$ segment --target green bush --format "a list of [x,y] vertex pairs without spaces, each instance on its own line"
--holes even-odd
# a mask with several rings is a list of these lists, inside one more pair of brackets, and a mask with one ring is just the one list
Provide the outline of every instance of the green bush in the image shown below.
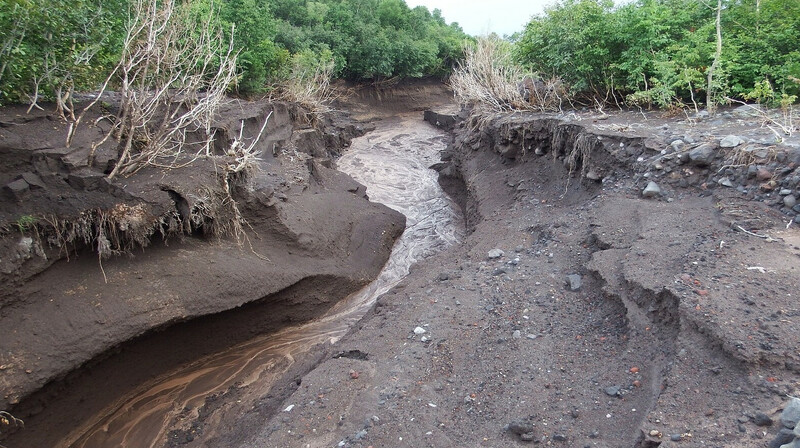
[[[713,60],[716,41],[715,6],[702,0],[639,0],[616,7],[608,0],[566,0],[546,9],[544,13],[532,19],[516,43],[515,56],[519,62],[538,72],[558,76],[570,84],[572,92],[580,95],[606,98],[612,95],[640,104],[666,106],[677,103],[696,103],[705,97],[708,70]],[[800,76],[800,3],[796,0],[766,0],[754,1],[724,0],[722,14],[723,52],[715,78],[714,91],[723,97],[730,96],[742,99],[765,79],[779,94],[795,95],[800,93],[800,85],[791,80]]]

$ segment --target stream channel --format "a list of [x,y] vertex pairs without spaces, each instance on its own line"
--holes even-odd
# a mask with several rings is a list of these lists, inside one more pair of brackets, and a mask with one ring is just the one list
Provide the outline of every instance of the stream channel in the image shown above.
[[322,318],[268,335],[261,336],[202,359],[147,383],[131,393],[119,398],[100,413],[73,430],[59,445],[63,447],[157,447],[166,445],[170,431],[181,427],[180,422],[195,420],[207,398],[233,387],[246,388],[244,394],[264,396],[298,358],[317,344],[336,342],[369,310],[377,298],[401,281],[414,263],[461,241],[464,236],[464,222],[460,209],[443,191],[437,181],[437,173],[428,167],[438,162],[440,153],[446,146],[447,136],[423,121],[418,113],[398,116],[378,122],[374,131],[353,141],[352,145],[337,162],[337,168],[366,186],[371,201],[382,203],[404,214],[408,220],[406,230],[395,245],[389,260],[376,280],[360,291],[339,302]]

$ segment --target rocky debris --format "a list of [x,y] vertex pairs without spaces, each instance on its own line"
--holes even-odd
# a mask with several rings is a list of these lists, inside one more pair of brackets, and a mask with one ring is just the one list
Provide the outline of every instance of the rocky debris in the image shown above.
[[646,198],[655,198],[661,196],[662,192],[660,188],[656,182],[650,181],[642,192],[642,196]]
[[581,275],[577,274],[570,274],[566,276],[565,283],[567,287],[568,287],[570,291],[577,291],[581,289],[582,283],[582,279]]
[[725,187],[731,188],[735,187],[735,186],[731,180],[728,177],[724,177],[718,180],[718,184]]
[[621,396],[621,386],[611,386],[604,388],[604,393],[609,396],[613,397],[617,397]]
[[527,442],[531,442],[535,440],[535,427],[531,423],[523,421],[515,421],[508,424],[505,429],[513,434],[517,435],[521,441]]
[[738,146],[745,142],[743,138],[733,135],[728,135],[720,140],[719,145],[722,148],[733,148]]
[[711,165],[716,155],[716,145],[709,143],[703,143],[690,151],[688,156],[690,161],[696,166],[705,167]]
[[783,427],[791,429],[795,428],[800,420],[800,399],[793,397],[787,405],[782,412],[780,417],[780,421]]
[[757,426],[767,427],[772,426],[773,420],[769,416],[762,412],[757,412],[753,417],[753,423]]
[[791,444],[795,439],[794,431],[791,429],[781,428],[777,435],[771,440],[768,446],[770,448],[780,448],[788,444]]
[[495,249],[490,250],[487,255],[489,259],[496,259],[500,258],[504,256],[504,251],[500,250],[502,249],[495,248]]

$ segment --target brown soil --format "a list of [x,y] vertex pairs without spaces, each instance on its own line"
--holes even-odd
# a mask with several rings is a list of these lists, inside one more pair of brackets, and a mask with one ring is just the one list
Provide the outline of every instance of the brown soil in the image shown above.
[[[731,167],[723,150],[706,166],[667,150],[669,135],[695,134],[698,144],[734,133],[767,140],[761,130],[735,118],[699,126],[674,118],[620,114],[609,117],[586,113],[563,117],[516,114],[469,120],[455,127],[453,144],[438,167],[443,184],[463,205],[470,233],[465,243],[419,263],[401,284],[380,298],[374,309],[334,347],[317,347],[268,392],[239,389],[211,397],[171,442],[175,446],[376,447],[516,446],[530,443],[570,447],[764,447],[781,425],[756,426],[757,412],[775,420],[788,395],[800,390],[800,308],[797,301],[800,260],[800,237],[791,210],[781,209],[776,187],[789,185],[797,195],[795,146],[771,147],[763,161],[756,155],[748,163],[770,171],[773,185],[748,174],[748,166]],[[190,236],[102,263],[110,282],[105,285],[95,257],[85,253],[6,281],[0,318],[0,382],[7,394],[0,410],[115,346],[153,328],[257,301],[284,301],[287,320],[294,298],[334,284],[334,297],[374,276],[401,224],[396,215],[363,200],[363,190],[318,162],[313,171],[279,156],[267,165],[283,181],[284,200],[250,200],[245,214],[261,238],[252,240],[255,252],[269,256],[269,263],[229,242]],[[48,446],[47,431],[30,427],[39,414],[46,419],[102,401],[103,393],[82,393],[51,409],[47,403],[66,389],[114,388],[101,381],[118,375],[100,364],[74,378],[67,376],[11,410],[27,421],[35,444],[3,442],[7,446]],[[397,104],[366,92],[353,105],[361,119],[374,120],[398,110],[416,109],[428,94],[433,103],[447,98],[443,91],[420,85],[400,93]],[[193,340],[177,341],[186,357],[214,350],[248,312],[244,309],[184,324],[208,343],[197,349]],[[130,361],[143,367],[128,380],[131,384],[161,368],[156,349]],[[150,335],[154,349],[172,343],[169,330]],[[641,190],[653,179],[662,189],[661,197],[643,198]],[[313,303],[298,318],[310,318],[330,304]],[[254,407],[236,407],[243,393],[257,396]],[[228,406],[225,418],[206,419],[214,410]],[[581,286],[571,289],[567,275],[580,274]],[[720,187],[723,176],[741,188]],[[67,417],[57,432],[75,422]],[[380,229],[394,229],[381,238]]]

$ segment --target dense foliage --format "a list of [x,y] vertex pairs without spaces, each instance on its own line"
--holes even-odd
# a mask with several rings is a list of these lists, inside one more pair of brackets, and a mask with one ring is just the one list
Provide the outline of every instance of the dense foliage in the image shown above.
[[351,79],[367,79],[398,76],[403,77],[417,77],[448,73],[461,54],[463,41],[467,37],[456,23],[448,26],[438,10],[431,11],[421,6],[411,9],[401,0],[322,0],[318,1],[292,0],[272,0],[273,10],[277,20],[276,42],[293,53],[309,50],[316,52],[327,50],[332,52],[335,62],[335,75]]
[[[240,77],[238,85],[239,92],[259,92],[268,85],[296,74],[298,65],[327,65],[333,60],[335,76],[358,80],[392,77],[417,77],[447,74],[461,54],[463,42],[467,37],[457,24],[447,24],[437,9],[431,12],[425,7],[410,8],[401,0],[183,0],[181,4],[203,18],[211,9],[218,10],[218,27],[233,36],[234,49],[239,52]],[[92,90],[102,82],[118,60],[132,0],[0,0],[0,102],[33,102],[37,98],[51,99],[60,92]]]
[[[570,85],[573,93],[609,98],[626,99],[632,103],[668,106],[677,103],[699,102],[704,98],[707,87],[707,72],[713,61],[716,44],[716,1],[692,0],[640,0],[617,7],[609,0],[565,0],[532,19],[518,39],[515,50],[516,57],[522,63],[545,76],[557,75]],[[713,87],[719,102],[726,96],[772,103],[793,101],[800,92],[800,3],[796,0],[723,0],[721,14],[723,49]]]

